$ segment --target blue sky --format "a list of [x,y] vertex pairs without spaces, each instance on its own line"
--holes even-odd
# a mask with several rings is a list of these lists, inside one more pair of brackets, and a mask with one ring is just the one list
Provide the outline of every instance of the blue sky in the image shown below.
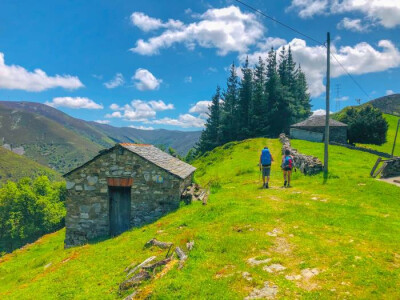
[[[98,1],[15,1],[1,0],[0,5],[0,100],[31,101],[49,104],[73,116],[87,120],[95,120],[117,126],[134,126],[140,128],[159,128],[193,130],[201,129],[209,100],[218,84],[224,87],[229,64],[233,62],[240,64],[248,54],[251,63],[265,55],[271,45],[277,48],[290,43],[296,60],[300,62],[307,76],[312,96],[313,110],[324,109],[324,81],[325,65],[324,48],[256,14],[234,1]],[[400,91],[400,0],[245,0],[251,5],[324,43],[327,31],[331,32],[333,51],[341,62],[372,98]],[[332,61],[332,99],[337,98],[336,85],[340,85],[340,107],[354,105],[357,98],[367,101],[367,96],[346,76],[341,68]],[[331,107],[334,112],[337,106],[333,100]]]

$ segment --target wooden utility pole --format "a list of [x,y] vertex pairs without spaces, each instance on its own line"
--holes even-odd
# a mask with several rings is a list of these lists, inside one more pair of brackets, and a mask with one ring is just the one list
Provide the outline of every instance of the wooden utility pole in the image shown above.
[[330,96],[330,34],[328,31],[327,36],[327,65],[326,86],[326,113],[325,128],[325,132],[324,159],[324,173],[327,174],[328,172],[328,159],[329,137],[329,129],[330,107],[330,102],[329,104]]
[[396,142],[399,129],[400,125],[400,120],[399,118],[397,125],[396,133],[395,136],[393,145],[392,150],[391,156],[394,157],[394,153]]

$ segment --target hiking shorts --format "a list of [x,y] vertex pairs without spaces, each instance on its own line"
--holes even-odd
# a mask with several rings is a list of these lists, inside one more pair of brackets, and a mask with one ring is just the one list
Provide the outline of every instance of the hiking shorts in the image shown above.
[[262,166],[262,174],[265,178],[266,177],[270,176],[271,166],[272,165],[265,165],[267,166]]
[[288,167],[284,167],[283,170],[286,171],[292,171],[292,168]]

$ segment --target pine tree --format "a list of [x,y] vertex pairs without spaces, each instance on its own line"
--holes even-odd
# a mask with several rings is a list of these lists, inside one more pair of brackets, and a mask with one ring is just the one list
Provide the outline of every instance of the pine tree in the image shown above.
[[219,86],[217,86],[216,91],[213,97],[212,96],[212,101],[209,109],[208,118],[201,136],[196,148],[199,153],[203,153],[211,150],[217,146],[221,144],[220,118],[220,103],[221,95]]
[[288,66],[288,57],[286,53],[285,46],[283,46],[280,52],[280,58],[279,63],[278,72],[280,79],[281,83],[285,86],[287,86],[289,85]]
[[252,70],[249,66],[249,62],[247,57],[244,65],[241,69],[243,74],[243,78],[240,83],[238,103],[238,109],[239,113],[237,123],[238,121],[238,139],[244,139],[248,137],[250,133],[250,124],[249,120],[250,106],[252,101],[253,85],[253,81]]
[[267,120],[266,116],[267,112],[266,101],[265,85],[266,81],[266,74],[265,63],[260,56],[258,63],[255,67],[254,73],[253,94],[253,98],[251,103],[250,114],[250,119],[251,131],[249,137],[262,136],[267,133]]
[[311,116],[311,102],[310,95],[308,92],[308,88],[306,79],[305,75],[300,65],[296,73],[294,91],[296,107],[296,116],[294,122],[301,121]]
[[268,78],[266,83],[267,103],[267,111],[269,131],[269,136],[276,137],[282,132],[287,132],[292,120],[293,109],[292,104],[294,100],[288,87],[283,85],[277,70],[276,53],[272,48],[268,55],[267,66],[267,74]]
[[230,75],[227,81],[227,89],[225,93],[223,98],[224,102],[222,106],[221,117],[221,131],[222,143],[224,143],[235,140],[237,139],[238,135],[237,129],[238,129],[237,123],[238,115],[238,111],[237,107],[238,103],[238,79],[234,63],[232,63],[230,70]]

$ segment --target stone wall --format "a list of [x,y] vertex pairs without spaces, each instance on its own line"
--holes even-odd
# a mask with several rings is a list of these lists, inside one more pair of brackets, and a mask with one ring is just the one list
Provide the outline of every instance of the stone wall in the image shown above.
[[282,144],[282,155],[286,151],[284,150],[289,149],[294,159],[294,166],[300,170],[303,173],[307,175],[313,175],[323,171],[323,165],[321,161],[316,157],[299,153],[297,150],[292,148],[289,139],[286,135],[282,133],[279,137],[280,141]]
[[104,153],[75,171],[66,175],[68,195],[66,202],[67,211],[66,220],[66,236],[65,243],[66,247],[83,244],[89,240],[97,237],[109,235],[109,201],[107,177],[118,176],[128,176],[133,178],[133,183],[131,189],[131,217],[130,222],[132,226],[138,226],[155,221],[163,215],[179,207],[180,196],[185,187],[191,183],[191,176],[183,180],[135,154],[121,147],[117,147]]
[[381,174],[381,178],[388,178],[393,177],[400,176],[400,158],[395,158],[384,162],[385,166]]

